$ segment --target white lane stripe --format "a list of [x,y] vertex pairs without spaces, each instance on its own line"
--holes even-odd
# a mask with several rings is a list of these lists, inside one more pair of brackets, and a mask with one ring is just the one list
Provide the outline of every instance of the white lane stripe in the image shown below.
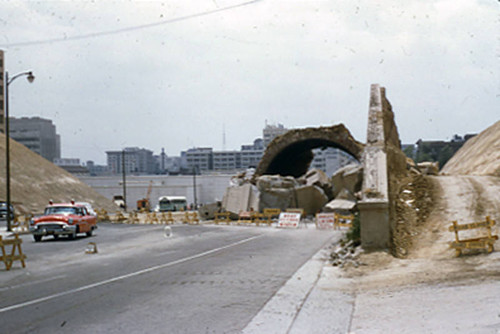
[[0,309],[0,313],[6,312],[46,301],[67,295],[97,287],[114,282],[154,271],[202,257],[213,253],[242,244],[263,236],[262,235],[258,235],[224,246],[191,256],[168,263],[147,268],[139,271],[119,276],[99,282],[55,294],[25,302],[5,307]]

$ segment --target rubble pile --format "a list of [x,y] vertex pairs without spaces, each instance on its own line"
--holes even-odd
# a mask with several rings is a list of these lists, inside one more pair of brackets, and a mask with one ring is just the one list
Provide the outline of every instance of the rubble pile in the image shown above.
[[235,177],[227,189],[222,202],[222,209],[235,215],[247,211],[262,211],[266,208],[277,208],[283,211],[290,208],[302,208],[306,216],[312,216],[319,212],[337,212],[341,214],[349,214],[355,209],[362,182],[362,167],[358,165],[349,165],[339,170],[330,179],[322,170],[312,169],[298,179],[291,176],[271,175],[264,175],[252,178],[242,174]]
[[361,264],[359,260],[359,255],[363,253],[363,249],[359,246],[354,246],[354,243],[351,241],[347,242],[342,242],[337,246],[335,250],[331,252],[330,257],[331,264],[338,267],[343,268],[346,266],[352,266],[356,268]]

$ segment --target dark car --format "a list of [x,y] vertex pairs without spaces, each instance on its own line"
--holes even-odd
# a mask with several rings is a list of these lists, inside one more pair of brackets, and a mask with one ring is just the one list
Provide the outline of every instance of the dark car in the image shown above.
[[[0,219],[6,219],[7,215],[7,203],[5,202],[0,202]],[[10,207],[10,218],[12,221],[15,217],[15,211],[13,206],[11,204]]]

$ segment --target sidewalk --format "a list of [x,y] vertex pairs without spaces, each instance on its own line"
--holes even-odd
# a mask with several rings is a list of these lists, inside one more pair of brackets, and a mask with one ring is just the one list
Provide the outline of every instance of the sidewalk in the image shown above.
[[[402,271],[408,276],[417,275],[425,277],[427,273],[419,271],[418,260],[395,260],[396,266],[391,266],[380,275],[380,271],[353,278],[347,278],[343,270],[328,263],[329,250],[325,248],[320,251],[297,271],[295,275],[285,284],[244,329],[242,333],[310,334],[343,333],[357,334],[388,333],[459,333],[500,334],[500,275],[494,264],[500,260],[500,251],[485,256],[492,265],[490,274],[478,273],[470,277],[457,280],[424,280],[419,283],[390,285],[389,279],[400,276]],[[453,263],[475,261],[474,257],[445,260]],[[376,280],[379,284],[370,287],[368,283]]]

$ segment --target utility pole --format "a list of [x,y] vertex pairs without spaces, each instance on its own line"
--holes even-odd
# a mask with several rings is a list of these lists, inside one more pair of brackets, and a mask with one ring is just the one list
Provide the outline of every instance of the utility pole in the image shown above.
[[124,208],[125,212],[127,211],[127,207],[126,192],[126,180],[125,161],[125,151],[123,148],[122,153],[122,178],[123,188],[123,192]]
[[194,203],[195,211],[197,208],[197,199],[196,182],[196,165],[193,165],[193,187],[194,199]]

